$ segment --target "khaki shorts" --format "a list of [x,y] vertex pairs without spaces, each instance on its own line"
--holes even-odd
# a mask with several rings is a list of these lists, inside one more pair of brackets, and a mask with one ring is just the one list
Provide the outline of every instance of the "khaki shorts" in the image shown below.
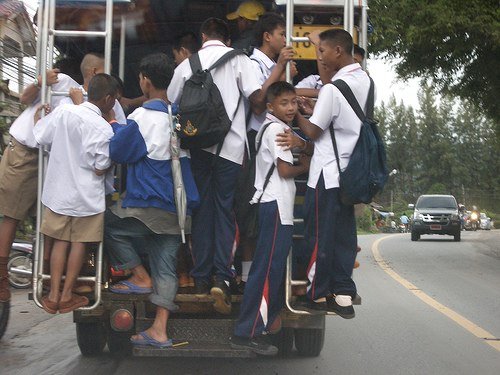
[[13,219],[22,220],[29,214],[33,216],[36,214],[37,180],[38,176],[38,149],[29,148],[21,144],[12,137],[1,159],[0,168],[0,213]]
[[41,227],[41,231],[43,234],[59,240],[73,242],[102,242],[103,236],[104,213],[100,213],[95,215],[82,217],[75,217],[57,214],[45,206],[43,213],[43,217]]

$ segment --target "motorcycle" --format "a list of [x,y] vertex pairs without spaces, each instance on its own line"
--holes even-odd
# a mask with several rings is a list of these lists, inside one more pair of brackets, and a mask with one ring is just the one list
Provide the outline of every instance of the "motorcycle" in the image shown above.
[[33,256],[33,243],[14,241],[13,245],[12,245],[7,266],[9,274],[9,282],[12,287],[19,289],[30,288],[32,278]]
[[462,218],[463,223],[462,228],[467,231],[475,231],[480,228],[480,218],[478,213],[469,211],[463,215]]

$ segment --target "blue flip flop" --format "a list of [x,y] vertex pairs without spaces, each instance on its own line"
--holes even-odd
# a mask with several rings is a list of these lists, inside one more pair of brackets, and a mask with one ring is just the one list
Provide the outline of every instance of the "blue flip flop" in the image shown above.
[[[147,294],[152,293],[152,288],[142,287],[139,286],[127,280],[124,280],[110,286],[110,291],[114,293],[121,294]],[[115,287],[118,285],[123,285],[127,287],[127,289],[117,288]]]
[[172,347],[173,344],[172,339],[169,339],[164,342],[161,342],[152,338],[144,331],[141,332],[136,334],[142,338],[136,339],[132,339],[131,337],[130,342],[135,346],[151,346],[159,348],[167,348]]

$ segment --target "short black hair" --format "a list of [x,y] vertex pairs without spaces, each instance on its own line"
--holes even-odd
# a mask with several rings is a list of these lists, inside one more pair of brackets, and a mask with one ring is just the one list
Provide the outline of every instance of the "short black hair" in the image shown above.
[[363,48],[356,44],[354,44],[353,52],[353,56],[355,54],[359,54],[364,60],[366,52]]
[[218,18],[212,17],[204,21],[201,26],[200,31],[201,34],[205,34],[208,38],[212,39],[216,39],[224,42],[225,43],[230,39],[230,35],[229,28],[227,24],[224,20]]
[[59,69],[61,73],[65,74],[69,76],[77,82],[82,84],[83,78],[81,73],[80,64],[80,60],[74,57],[63,56],[63,57],[59,59],[55,62],[53,67]]
[[177,51],[179,51],[183,47],[189,51],[192,54],[196,53],[200,48],[200,43],[196,35],[192,32],[184,32],[176,37],[171,47]]
[[284,18],[280,15],[276,13],[272,12],[268,12],[260,16],[254,27],[254,33],[255,45],[260,48],[263,44],[263,36],[265,32],[271,33],[279,27],[286,28],[286,22]]
[[325,41],[329,43],[333,46],[339,46],[343,48],[347,53],[352,54],[353,48],[353,40],[351,35],[346,31],[342,29],[329,29],[320,33],[319,37],[321,41]]
[[111,74],[111,76],[115,79],[118,86],[118,92],[120,95],[123,94],[124,90],[124,85],[123,81],[119,76],[115,74]]
[[107,94],[116,98],[118,91],[118,85],[117,81],[113,77],[109,75],[104,73],[100,73],[95,75],[90,81],[88,87],[87,93],[89,102],[97,102],[104,98]]
[[143,76],[148,78],[156,89],[167,89],[173,76],[174,67],[174,63],[172,59],[165,54],[161,53],[155,53],[147,56],[142,59],[139,67],[139,71]]
[[279,81],[270,85],[267,90],[266,95],[266,99],[268,103],[273,101],[276,97],[280,96],[286,93],[296,93],[294,86],[289,83],[285,81]]

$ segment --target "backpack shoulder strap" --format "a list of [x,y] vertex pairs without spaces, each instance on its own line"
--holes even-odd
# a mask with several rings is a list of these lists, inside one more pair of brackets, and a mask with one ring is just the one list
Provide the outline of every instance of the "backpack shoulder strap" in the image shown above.
[[258,152],[260,148],[262,143],[261,141],[265,132],[267,129],[272,123],[273,122],[269,122],[262,125],[262,130],[260,136],[258,140],[258,144],[256,148],[256,152]]
[[[336,86],[346,99],[360,120],[363,121],[367,118],[372,118],[374,109],[374,82],[370,76],[370,86],[366,104],[367,110],[367,114],[365,115],[362,110],[352,91],[346,82],[340,79],[338,79],[332,82],[333,85]],[[340,161],[333,125],[333,121],[329,127],[332,140],[333,147],[336,158],[339,173],[341,172]]]
[[[270,179],[274,171],[275,167],[274,161],[266,175],[262,191],[263,192],[264,192],[266,188],[270,181]],[[258,142],[259,142],[257,148],[256,147],[256,152],[258,152],[262,143],[261,141],[264,134],[267,129],[272,123],[273,122],[269,122],[261,126],[264,128],[262,128],[261,135]],[[263,194],[258,198],[258,203],[260,203],[260,201],[263,195]],[[256,158],[253,159],[256,160]]]
[[350,105],[360,120],[363,121],[367,118],[373,118],[374,102],[374,84],[372,79],[370,76],[370,86],[366,104],[367,111],[366,112],[366,116],[359,104],[348,84],[344,81],[340,79],[333,81],[332,84],[337,87],[342,94]]
[[239,49],[233,49],[222,56],[206,70],[210,71],[224,64],[233,58],[238,55],[243,55],[245,54],[243,50]]
[[189,57],[189,61],[193,74],[199,71],[202,71],[201,61],[200,60],[199,55],[198,53],[194,53]]

